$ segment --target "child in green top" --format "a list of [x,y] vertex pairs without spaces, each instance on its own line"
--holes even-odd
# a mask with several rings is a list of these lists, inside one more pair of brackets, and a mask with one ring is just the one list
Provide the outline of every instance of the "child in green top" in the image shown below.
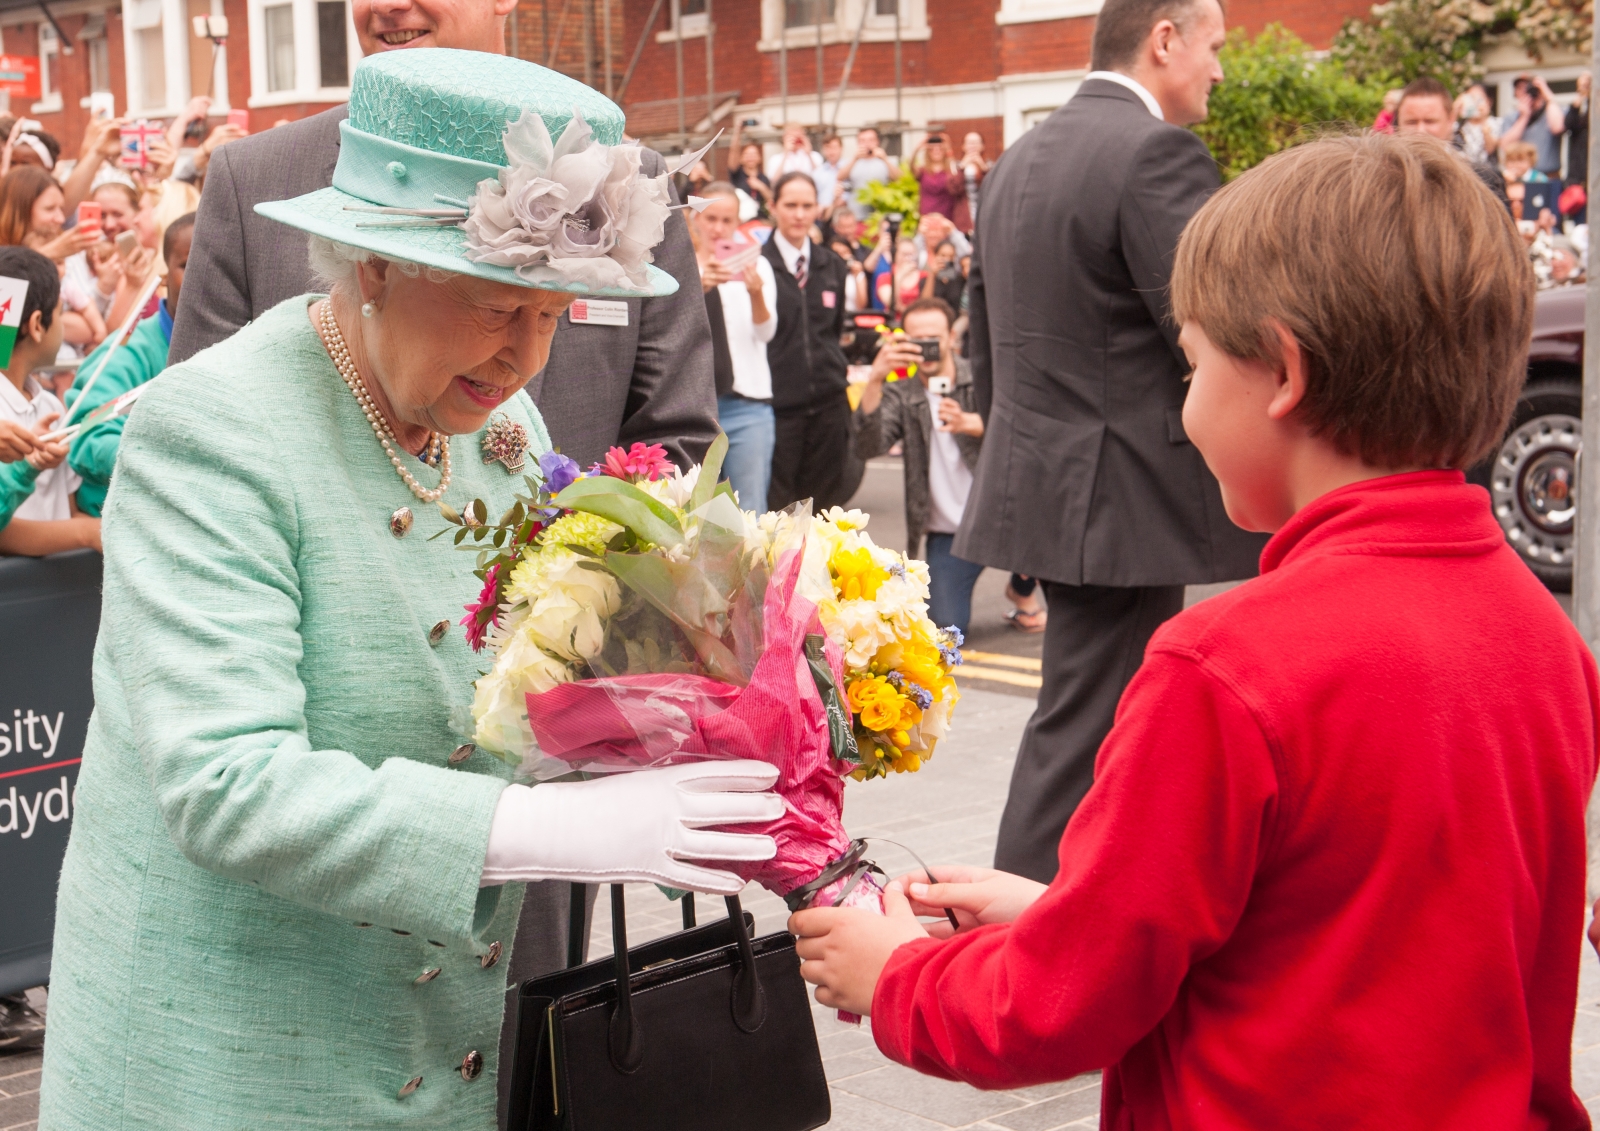
[[[72,399],[71,417],[78,421],[98,406],[144,384],[166,368],[173,321],[191,245],[195,215],[191,211],[169,224],[163,239],[167,294],[154,315],[138,323],[127,343],[112,356],[82,403]],[[100,516],[112,475],[126,417],[121,415],[80,433],[72,443],[68,464],[83,480],[77,497],[84,513]],[[100,366],[111,338],[81,363],[70,397],[75,398]]]

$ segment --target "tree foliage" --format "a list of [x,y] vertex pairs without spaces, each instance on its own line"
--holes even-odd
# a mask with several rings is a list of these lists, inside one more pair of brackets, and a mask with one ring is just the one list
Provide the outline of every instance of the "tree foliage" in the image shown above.
[[1219,166],[1226,181],[1284,148],[1330,129],[1366,127],[1381,109],[1385,83],[1351,77],[1340,65],[1313,57],[1305,43],[1276,23],[1252,40],[1240,29],[1233,30],[1221,54],[1225,81],[1211,92],[1208,118],[1194,130],[1208,144]]
[[1368,19],[1348,19],[1334,40],[1332,54],[1353,76],[1399,86],[1421,76],[1435,77],[1457,91],[1484,73],[1478,54],[1489,38],[1515,37],[1530,57],[1541,61],[1546,51],[1557,49],[1589,54],[1594,0],[1391,0],[1373,6]]

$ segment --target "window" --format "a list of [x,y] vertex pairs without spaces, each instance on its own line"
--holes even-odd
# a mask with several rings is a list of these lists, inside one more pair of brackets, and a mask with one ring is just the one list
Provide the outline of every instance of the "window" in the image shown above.
[[269,92],[291,91],[296,87],[293,6],[288,4],[264,8],[263,15],[267,77],[267,88]]
[[892,18],[898,14],[899,5],[898,0],[875,0],[874,14],[878,16],[888,17]]
[[141,79],[139,87],[140,107],[153,110],[164,108],[166,104],[165,55],[163,29],[158,25],[154,27],[140,29],[135,32]]
[[40,100],[31,106],[34,113],[47,113],[62,109],[60,58],[60,42],[52,25],[45,22],[38,25],[38,44],[40,63]]
[[109,58],[109,42],[105,35],[84,41],[87,51],[90,90],[94,92],[107,92],[112,91]]
[[785,28],[811,27],[820,23],[825,25],[833,23],[835,11],[835,0],[785,0]]
[[347,17],[345,0],[319,0],[317,7],[319,42],[320,84],[323,88],[347,86],[349,81],[349,59],[347,33]]
[[679,16],[704,16],[706,11],[706,0],[679,0]]

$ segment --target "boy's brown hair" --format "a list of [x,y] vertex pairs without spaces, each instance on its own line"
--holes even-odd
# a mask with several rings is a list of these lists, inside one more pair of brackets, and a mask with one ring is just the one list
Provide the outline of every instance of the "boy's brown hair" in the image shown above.
[[1519,141],[1506,142],[1502,149],[1502,160],[1507,162],[1517,160],[1524,161],[1531,167],[1537,162],[1538,150],[1531,142]]
[[1433,137],[1370,134],[1315,141],[1277,154],[1220,190],[1193,218],[1180,238],[1172,279],[1173,312],[1179,324],[1195,321],[1217,347],[1235,357],[1277,362],[1280,344],[1270,324],[1278,321],[1294,335],[1307,362],[1307,390],[1297,411],[1312,432],[1374,467],[1467,467],[1485,456],[1500,439],[1522,387],[1532,329],[1535,280],[1525,249],[1504,207],[1457,154]]

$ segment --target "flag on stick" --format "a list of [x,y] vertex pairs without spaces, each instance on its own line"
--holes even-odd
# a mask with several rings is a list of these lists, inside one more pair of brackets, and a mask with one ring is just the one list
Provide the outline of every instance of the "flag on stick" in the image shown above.
[[0,276],[0,368],[9,365],[15,341],[20,329],[28,286],[28,281]]

